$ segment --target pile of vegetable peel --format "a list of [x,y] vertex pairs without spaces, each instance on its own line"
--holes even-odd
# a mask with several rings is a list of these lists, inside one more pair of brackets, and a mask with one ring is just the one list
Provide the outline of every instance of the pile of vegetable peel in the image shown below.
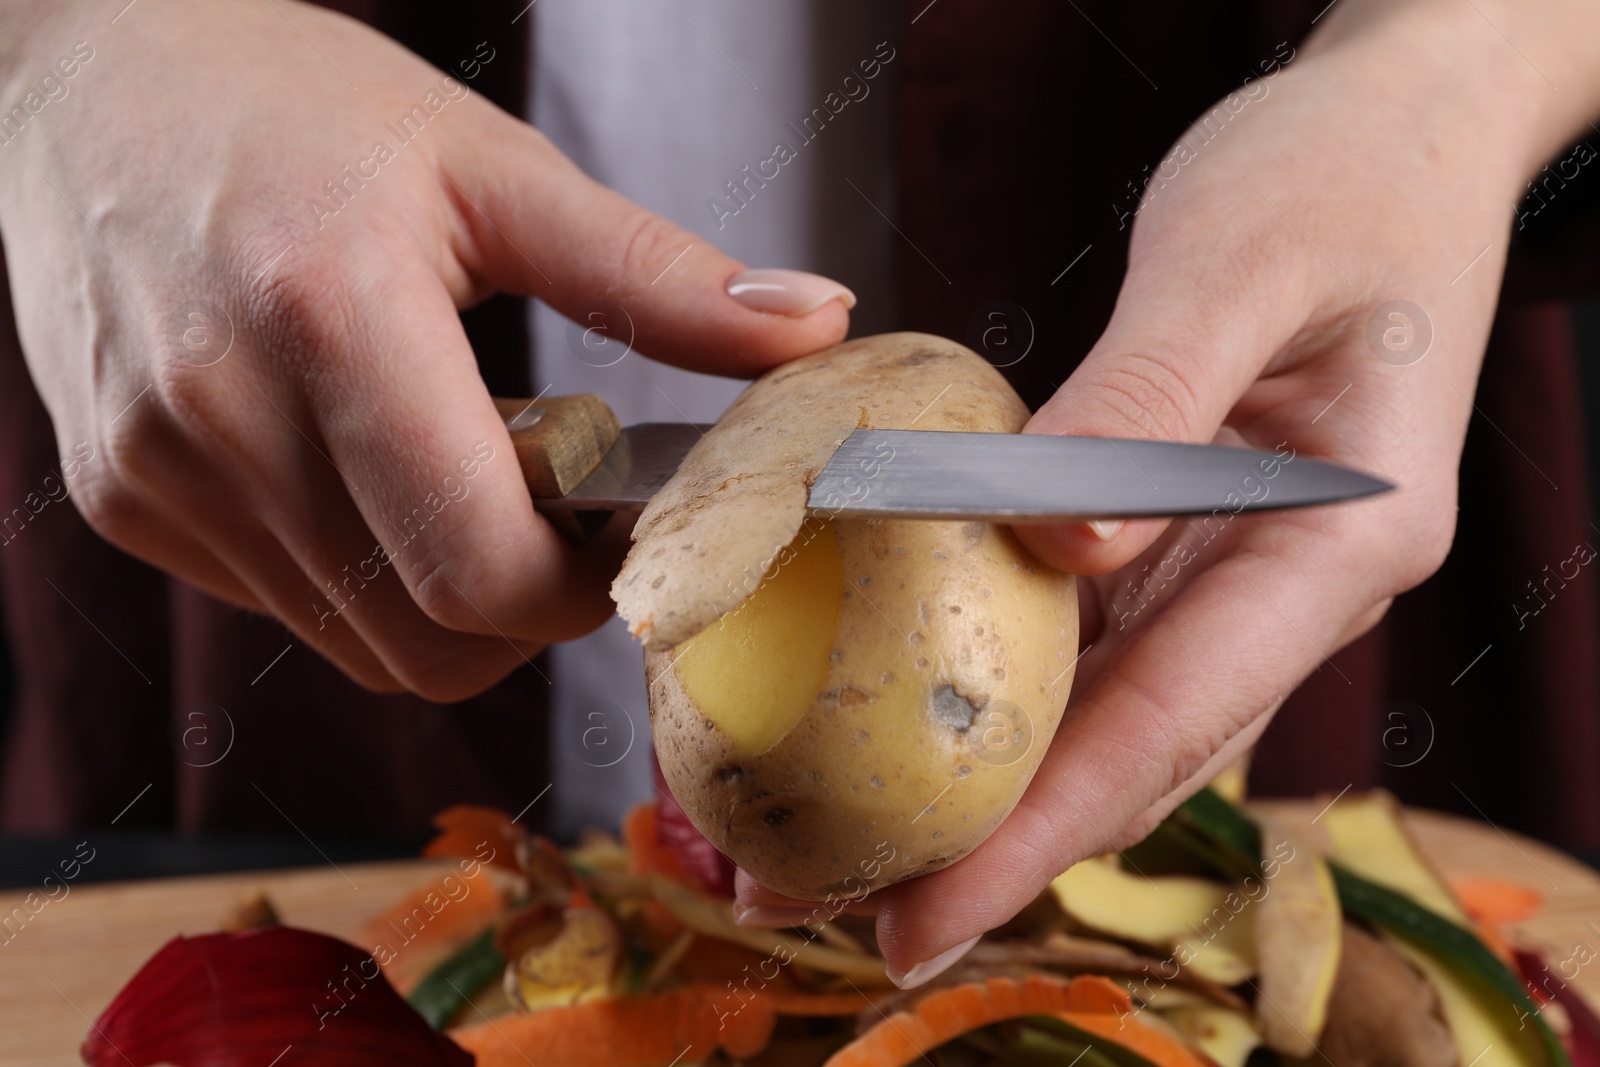
[[1393,799],[1382,793],[1340,798],[1314,825],[1243,808],[1206,789],[1179,808],[1150,838],[1123,854],[1086,860],[1060,876],[1040,899],[928,986],[901,993],[888,982],[867,921],[820,905],[812,920],[785,932],[736,925],[728,869],[670,804],[637,806],[617,837],[594,832],[565,852],[491,808],[455,807],[441,814],[425,855],[447,862],[439,878],[373,918],[352,943],[278,925],[172,940],[148,962],[94,1024],[81,1051],[90,1067],[232,1065],[397,1063],[491,1067],[686,1067],[691,1064],[862,1067],[1078,1064],[1082,1067],[1244,1067],[1325,1057],[1341,1067],[1600,1067],[1600,1024],[1570,988],[1540,981],[1542,960],[1508,944],[1502,926],[1528,919],[1543,903],[1537,890],[1488,877],[1445,882],[1412,844]]

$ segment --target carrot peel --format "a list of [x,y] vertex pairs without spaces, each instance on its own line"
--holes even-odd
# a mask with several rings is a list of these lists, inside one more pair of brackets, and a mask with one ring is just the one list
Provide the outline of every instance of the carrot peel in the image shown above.
[[506,1017],[451,1032],[452,1039],[476,1057],[477,1067],[525,1067],[530,1055],[547,1067],[655,1067],[668,1062],[696,1062],[722,1049],[734,1058],[753,1057],[770,1043],[778,1015],[854,1015],[864,1004],[858,995],[810,994],[764,990],[739,994],[709,983],[698,983],[664,993],[593,1001]]
[[1451,886],[1454,894],[1470,917],[1477,921],[1498,924],[1521,922],[1536,915],[1543,906],[1543,896],[1537,889],[1502,879],[1488,876],[1471,876],[1452,879]]
[[494,808],[471,805],[455,805],[436,815],[432,824],[441,832],[423,850],[424,857],[473,858],[516,874],[522,874],[517,858],[518,847],[529,835],[525,829],[515,824],[508,815]]
[[1052,976],[1031,975],[1024,978],[996,977],[943,989],[924,997],[908,1010],[897,1011],[830,1058],[825,1067],[898,1067],[915,1062],[930,1050],[971,1031],[998,1021],[1032,1015],[1047,1015],[1143,1056],[1159,1067],[1206,1067],[1206,1061],[1177,1041],[1137,1021],[1130,996],[1123,988],[1103,976],[1077,976],[1070,981]]

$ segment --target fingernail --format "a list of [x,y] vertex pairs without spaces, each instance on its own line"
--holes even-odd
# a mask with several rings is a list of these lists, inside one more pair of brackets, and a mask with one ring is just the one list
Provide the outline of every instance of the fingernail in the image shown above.
[[744,306],[753,310],[799,318],[820,308],[831,300],[840,299],[848,310],[855,306],[856,298],[849,289],[837,281],[817,274],[787,269],[753,269],[739,273],[728,281],[726,293]]
[[805,909],[757,906],[747,906],[736,902],[733,906],[733,917],[737,925],[762,928],[784,928],[802,925],[813,917],[814,911]]
[[961,959],[981,939],[979,935],[957,945],[928,960],[918,963],[903,973],[892,967],[886,967],[886,976],[898,987],[903,990],[918,987],[945,971]]
[[1125,519],[1113,519],[1111,520],[1091,520],[1087,524],[1090,528],[1101,541],[1109,541],[1116,535],[1125,524]]

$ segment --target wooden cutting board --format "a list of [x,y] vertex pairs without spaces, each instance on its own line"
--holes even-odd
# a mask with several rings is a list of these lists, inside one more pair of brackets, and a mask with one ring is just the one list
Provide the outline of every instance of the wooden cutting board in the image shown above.
[[[0,933],[0,1067],[66,1067],[80,1063],[76,1051],[91,1022],[151,954],[174,935],[209,932],[238,900],[256,889],[268,890],[286,923],[349,938],[372,915],[439,875],[441,864],[404,862],[83,887],[43,907],[8,943]],[[1589,948],[1579,959],[1600,952],[1600,874],[1541,843],[1476,822],[1433,813],[1411,812],[1407,818],[1429,857],[1446,876],[1483,874],[1525,883],[1546,895],[1541,914],[1512,931],[1514,943],[1540,949],[1553,967],[1583,944]],[[1573,984],[1600,1006],[1600,963],[1579,969]],[[22,902],[23,893],[0,894],[0,917]]]

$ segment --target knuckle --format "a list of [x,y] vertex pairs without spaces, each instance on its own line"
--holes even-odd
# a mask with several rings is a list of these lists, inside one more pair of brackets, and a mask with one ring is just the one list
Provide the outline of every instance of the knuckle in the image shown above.
[[156,361],[152,369],[151,396],[154,402],[129,411],[127,418],[132,420],[125,438],[124,448],[130,457],[152,444],[156,435],[169,433],[176,429],[199,432],[209,436],[209,432],[225,422],[230,406],[220,374],[209,373],[210,368],[189,366],[172,353]]
[[576,169],[550,138],[536,127],[497,108],[491,108],[484,111],[490,122],[496,124],[496,131],[509,138],[538,162],[572,166]]
[[1169,358],[1136,352],[1123,355],[1096,377],[1095,387],[1104,406],[1130,430],[1140,437],[1168,437],[1180,440],[1198,439],[1201,429],[1200,404],[1197,390],[1189,375]]
[[106,540],[122,546],[130,540],[141,521],[142,511],[134,494],[117,478],[103,470],[96,473],[85,472],[81,483],[74,487],[71,497],[78,511],[90,528]]
[[1130,848],[1142,841],[1151,834],[1164,819],[1164,813],[1156,809],[1152,808],[1134,817],[1120,832],[1113,834],[1111,845],[1120,850]]
[[1401,556],[1391,593],[1400,593],[1419,585],[1438,571],[1448,557],[1453,544],[1456,525],[1456,512],[1453,508],[1432,508],[1420,516],[1415,526],[1403,540],[1407,550]]
[[370,653],[352,654],[350,650],[321,638],[312,642],[321,654],[335,663],[345,675],[366,691],[383,695],[396,695],[409,691],[404,683],[393,673],[380,664]]
[[276,352],[296,352],[350,320],[349,301],[350,266],[333,256],[312,256],[241,283],[243,313],[248,331],[262,350]]
[[[354,613],[365,610],[360,601],[353,606],[341,599],[327,599],[312,583],[312,613],[317,617],[315,625],[295,611],[286,611],[284,601],[275,601],[271,610],[287,626],[358,685],[369,692],[384,694],[396,694],[414,691],[405,678],[412,657],[398,654],[386,656],[382,652],[383,643],[364,636],[353,623]],[[436,654],[433,645],[428,644],[429,654]]]
[[152,453],[158,435],[163,433],[164,417],[158,409],[159,397],[156,402],[136,402],[119,414],[109,415],[99,442],[100,460],[85,468],[81,491],[86,503],[91,499],[97,499],[112,512],[126,511],[116,501],[132,502],[136,487],[149,487],[154,479]]
[[501,665],[488,654],[475,652],[471,648],[450,641],[443,652],[426,658],[407,656],[404,665],[392,668],[397,681],[408,690],[433,703],[454,703],[476,695],[500,680],[510,670],[510,664]]
[[1385,597],[1356,617],[1338,638],[1338,647],[1342,647],[1365,634],[1378,624],[1388,612],[1393,603],[1394,597]]
[[1448,493],[1431,494],[1408,501],[1398,497],[1384,518],[1355,509],[1332,512],[1324,519],[1320,534],[1330,566],[1335,572],[1370,576],[1364,585],[1375,604],[1413,589],[1434,575],[1442,567],[1452,550],[1458,515],[1452,484]]
[[417,606],[429,620],[450,631],[469,631],[481,626],[483,618],[461,587],[467,581],[462,575],[462,559],[443,542],[428,547],[405,571],[408,587]]
[[1357,576],[1361,579],[1350,586],[1351,597],[1366,596],[1369,606],[1352,625],[1362,624],[1352,637],[1378,623],[1393,598],[1425,582],[1443,566],[1453,546],[1457,515],[1453,493],[1447,497],[1417,501],[1374,515],[1355,509],[1331,512],[1317,521],[1313,536],[1305,545],[1313,558],[1320,560],[1327,573]]
[[687,239],[683,230],[663,217],[641,209],[637,218],[631,224],[622,250],[621,277],[639,281],[641,286],[656,274],[676,254],[681,250]]
[[[1261,705],[1248,694],[1262,686],[1261,666],[1242,663],[1239,670],[1207,688],[1200,713],[1185,706],[1183,698],[1151,686],[1134,672],[1119,666],[1101,684],[1115,692],[1114,698],[1123,708],[1124,729],[1114,741],[1116,754],[1109,762],[1126,781],[1145,780],[1155,784],[1142,811],[1190,781],[1235,737],[1259,717]],[[1152,753],[1159,754],[1152,766]]]
[[[1309,257],[1321,260],[1318,255],[1294,229],[1284,223],[1276,213],[1270,211],[1241,226],[1218,251],[1222,271],[1204,278],[1210,293],[1219,293],[1242,277],[1260,285],[1272,285],[1275,277],[1280,285],[1287,275],[1297,272],[1300,264]],[[1194,234],[1198,247],[1215,237],[1210,228],[1203,225]]]
[[1181,788],[1203,770],[1232,737],[1242,730],[1249,719],[1231,698],[1218,703],[1225,709],[1215,716],[1209,716],[1178,732],[1169,749],[1169,777],[1162,792],[1163,796]]
[[400,695],[409,691],[405,685],[387,673],[362,666],[356,666],[340,663],[341,669],[364,690],[379,695]]

